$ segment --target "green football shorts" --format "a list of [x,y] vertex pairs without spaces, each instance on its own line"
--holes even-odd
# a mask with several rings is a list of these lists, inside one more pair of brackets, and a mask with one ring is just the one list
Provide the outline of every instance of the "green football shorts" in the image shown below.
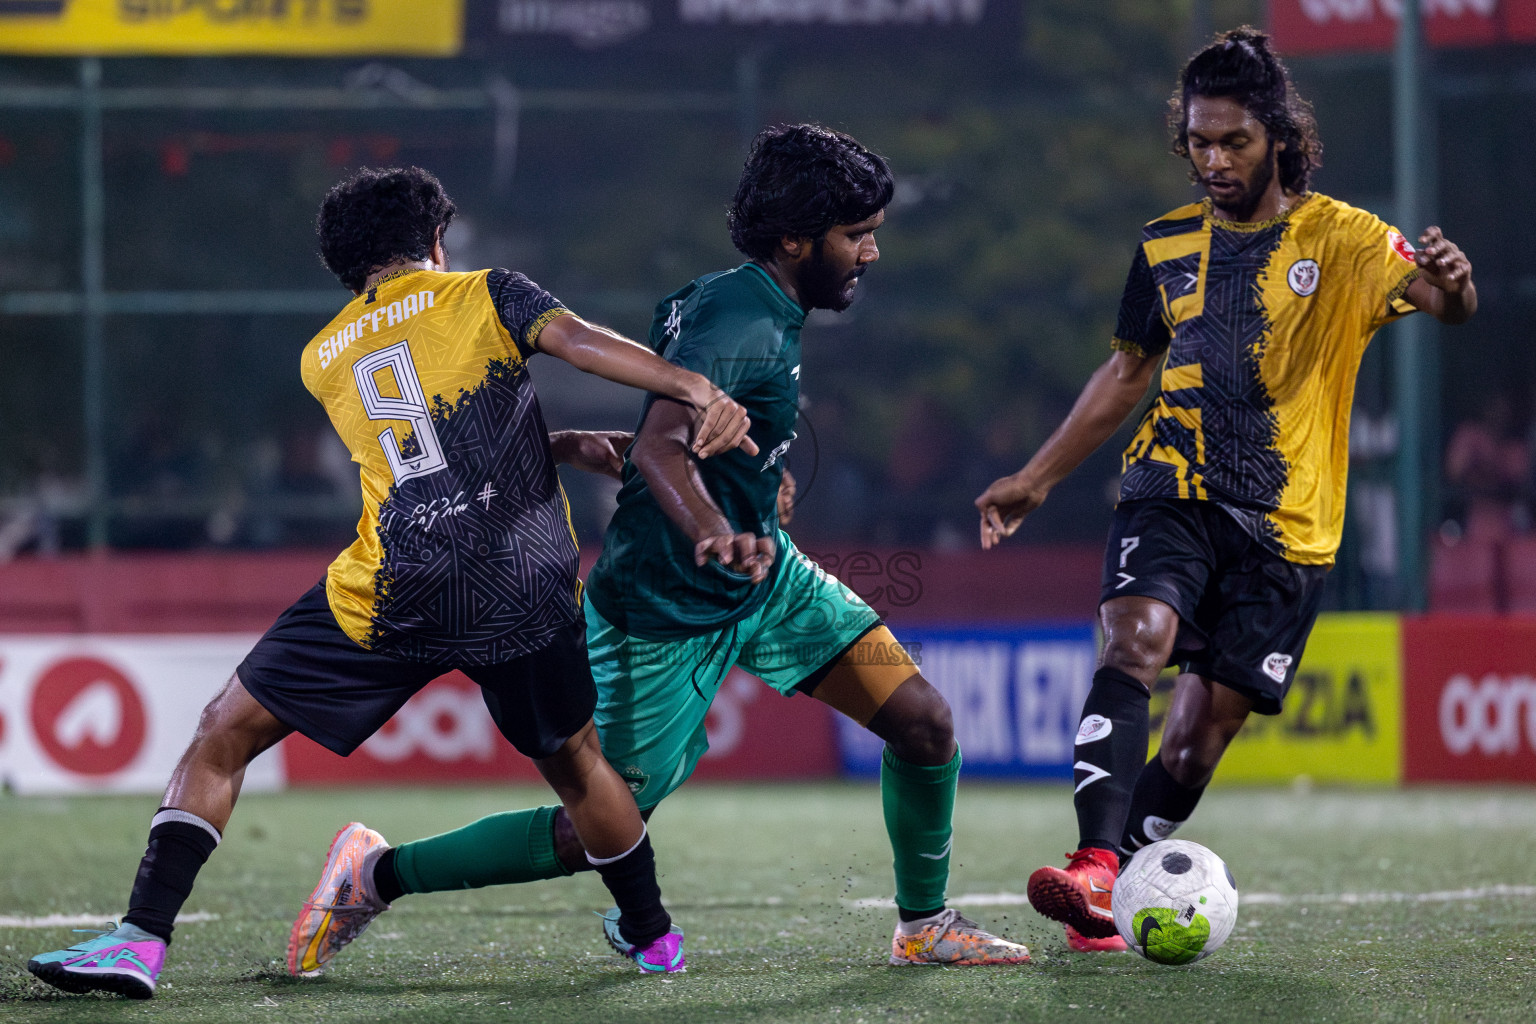
[[793,695],[798,684],[814,676],[880,622],[879,616],[856,594],[798,550],[782,530],[776,536],[781,567],[767,599],[755,613],[725,629],[677,641],[649,641],[629,636],[610,624],[586,601],[588,655],[599,695],[594,717],[606,758],[629,785],[641,810],[651,809],[687,779],[708,747],[705,728],[706,713],[731,668],[738,665],[787,697]]

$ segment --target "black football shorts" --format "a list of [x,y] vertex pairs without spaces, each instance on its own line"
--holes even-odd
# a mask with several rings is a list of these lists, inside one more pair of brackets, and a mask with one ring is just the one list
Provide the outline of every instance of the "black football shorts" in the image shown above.
[[[280,721],[337,754],[346,756],[374,734],[421,688],[454,667],[405,661],[373,653],[350,639],[334,620],[323,581],[283,612],[235,671],[248,692]],[[457,667],[480,686],[487,708],[500,731],[522,754],[535,759],[551,756],[593,716],[597,695],[587,656],[584,619],[578,618],[546,647],[498,665]]]
[[1147,499],[1120,503],[1115,511],[1105,556],[1100,603],[1124,596],[1152,597],[1174,607],[1181,621],[1170,664],[1219,682],[1254,699],[1256,712],[1278,715],[1320,607],[1327,567],[1293,563],[1262,547],[1231,514],[1212,501]]

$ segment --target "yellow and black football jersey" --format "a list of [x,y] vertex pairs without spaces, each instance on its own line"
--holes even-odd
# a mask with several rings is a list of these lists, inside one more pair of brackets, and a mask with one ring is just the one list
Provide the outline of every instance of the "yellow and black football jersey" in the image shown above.
[[364,506],[356,541],[329,566],[326,596],[339,625],[354,641],[376,652],[413,661],[450,665],[496,664],[539,649],[579,616],[578,552],[526,360],[545,324],[568,310],[522,274],[495,270],[472,273],[409,271],[390,276],[352,302],[304,349],[301,375],[359,464]]
[[1184,206],[1146,225],[1127,281],[1113,346],[1152,357],[1166,352],[1159,394],[1124,455],[1120,500],[1175,498],[1214,501],[1226,508],[1268,549],[1296,563],[1331,565],[1340,540],[1345,505],[1349,420],[1357,369],[1369,340],[1382,325],[1413,310],[1402,296],[1417,273],[1413,250],[1400,233],[1369,213],[1319,194],[1308,194],[1281,216],[1262,223],[1236,223],[1213,218],[1208,202]]

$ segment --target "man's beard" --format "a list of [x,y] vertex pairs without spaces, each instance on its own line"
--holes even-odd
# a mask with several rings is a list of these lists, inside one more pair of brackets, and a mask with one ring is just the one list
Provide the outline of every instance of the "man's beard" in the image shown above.
[[1274,141],[1270,140],[1265,158],[1255,172],[1252,180],[1244,190],[1231,198],[1219,199],[1207,189],[1207,194],[1213,206],[1232,216],[1235,220],[1246,220],[1252,216],[1274,178],[1276,163],[1274,156]]
[[843,273],[825,259],[821,241],[817,240],[811,256],[802,266],[797,277],[796,286],[802,305],[807,309],[827,309],[839,312],[846,310],[851,305],[854,293],[846,289],[849,281],[862,275],[864,267],[860,266],[848,273]]

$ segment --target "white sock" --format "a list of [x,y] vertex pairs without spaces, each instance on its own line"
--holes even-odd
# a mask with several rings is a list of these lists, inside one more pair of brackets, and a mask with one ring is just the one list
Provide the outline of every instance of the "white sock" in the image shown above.
[[616,856],[604,858],[598,858],[587,852],[586,858],[595,868],[615,863],[622,860],[636,850],[645,840],[647,833],[647,828],[643,825],[641,834],[631,848]]
[[161,808],[153,817],[151,821],[151,829],[160,824],[171,822],[178,822],[188,824],[203,830],[212,838],[216,846],[220,844],[222,840],[220,832],[210,823],[198,816],[189,812],[173,808]]
[[937,914],[911,921],[898,921],[898,933],[904,935],[912,935],[931,925],[938,923],[945,914],[947,910],[941,910]]

